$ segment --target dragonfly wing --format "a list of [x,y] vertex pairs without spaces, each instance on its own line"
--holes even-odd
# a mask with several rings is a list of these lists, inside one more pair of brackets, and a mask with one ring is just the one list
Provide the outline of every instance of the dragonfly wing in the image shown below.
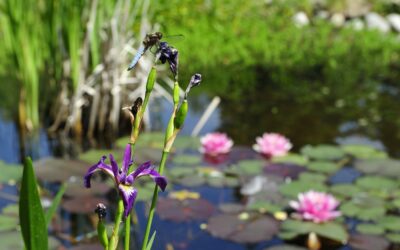
[[132,60],[128,67],[128,71],[134,68],[137,63],[144,53],[146,52],[147,48],[143,45],[141,45],[138,50],[136,54]]

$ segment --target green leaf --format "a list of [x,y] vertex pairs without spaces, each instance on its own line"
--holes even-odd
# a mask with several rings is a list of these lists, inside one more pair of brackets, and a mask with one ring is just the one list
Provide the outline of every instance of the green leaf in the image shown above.
[[152,236],[149,241],[146,247],[146,250],[151,250],[156,234],[156,231],[154,231],[154,234],[153,232]]
[[359,145],[353,144],[355,145],[344,145],[340,147],[347,153],[359,159],[380,159],[387,158],[387,154],[372,147],[367,145]]
[[346,197],[351,197],[356,195],[360,193],[361,191],[361,190],[358,186],[351,184],[338,184],[330,187],[330,190],[333,194]]
[[287,155],[279,157],[274,157],[272,158],[272,162],[283,163],[291,163],[303,166],[307,164],[308,162],[307,156],[306,158],[305,156],[298,154],[292,153],[288,153]]
[[18,225],[18,217],[15,217],[7,215],[0,215],[0,233],[6,231],[8,231],[12,229],[16,229]]
[[173,163],[179,165],[190,165],[199,164],[201,161],[200,155],[178,155],[173,158]]
[[395,216],[389,215],[382,218],[377,221],[379,225],[383,227],[388,230],[393,231],[400,231],[400,218],[399,216]]
[[284,195],[290,198],[296,198],[299,193],[305,192],[311,190],[319,191],[324,192],[328,189],[327,188],[323,183],[317,182],[313,182],[301,180],[297,181],[294,181],[284,185],[280,186],[279,191]]
[[305,145],[301,150],[301,154],[302,154],[312,159],[319,160],[337,160],[343,158],[345,155],[344,151],[342,150],[338,147],[331,145],[319,145],[315,146]]
[[397,185],[396,181],[393,180],[388,178],[376,176],[365,176],[357,179],[356,184],[358,186],[363,189],[372,190],[389,190],[394,189],[399,185]]
[[385,235],[387,239],[389,239],[391,242],[398,243],[396,244],[400,243],[400,233],[389,233]]
[[399,160],[389,159],[371,159],[367,160],[359,160],[355,162],[355,168],[363,173],[368,174],[372,174],[380,176],[390,177],[393,178],[400,177],[400,162]]
[[239,174],[250,175],[257,175],[261,173],[265,163],[263,161],[259,160],[243,160],[238,163],[238,164],[233,166],[229,171],[232,171]]
[[50,207],[47,211],[45,215],[46,225],[49,226],[49,224],[57,209],[60,204],[62,197],[65,192],[66,188],[66,183],[63,183],[60,188],[53,200],[53,201]]
[[324,183],[326,180],[327,178],[328,177],[322,174],[306,172],[304,172],[299,175],[299,181],[308,182],[313,182]]
[[381,235],[385,233],[385,229],[382,227],[378,225],[374,224],[368,224],[364,223],[362,224],[358,224],[356,228],[357,231],[363,234],[376,235]]
[[33,169],[32,160],[28,157],[25,161],[22,180],[21,186],[19,206],[19,213],[21,226],[21,230],[25,245],[27,250],[39,250],[48,249],[48,235],[44,213],[41,205],[39,193],[35,175]]
[[337,164],[332,162],[324,161],[314,161],[305,166],[310,170],[323,173],[327,173],[327,174],[336,172],[340,167],[341,166]]
[[16,181],[20,179],[22,175],[22,166],[19,165],[7,164],[1,161],[0,162],[0,166],[1,172],[0,179],[0,183],[11,183]]

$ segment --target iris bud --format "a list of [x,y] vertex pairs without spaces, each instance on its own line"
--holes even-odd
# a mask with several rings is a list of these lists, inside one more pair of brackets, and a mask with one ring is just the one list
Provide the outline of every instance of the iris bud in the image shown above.
[[174,123],[175,129],[181,129],[182,125],[183,126],[188,110],[188,103],[186,99],[182,102],[182,103],[178,110],[174,120]]
[[146,88],[146,92],[151,92],[153,89],[155,83],[156,77],[156,68],[153,66],[149,74],[147,81]]

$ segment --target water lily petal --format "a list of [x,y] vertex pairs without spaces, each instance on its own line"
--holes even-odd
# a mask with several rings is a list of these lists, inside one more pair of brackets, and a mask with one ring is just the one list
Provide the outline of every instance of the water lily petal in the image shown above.
[[118,185],[119,192],[122,198],[124,206],[124,216],[127,217],[129,213],[132,208],[136,198],[137,194],[137,190],[130,185],[125,185],[122,184]]
[[84,177],[84,185],[86,188],[90,188],[91,186],[90,180],[94,172],[101,170],[110,175],[110,176],[114,176],[113,172],[112,167],[104,163],[106,156],[103,156],[98,163],[95,164],[89,168]]

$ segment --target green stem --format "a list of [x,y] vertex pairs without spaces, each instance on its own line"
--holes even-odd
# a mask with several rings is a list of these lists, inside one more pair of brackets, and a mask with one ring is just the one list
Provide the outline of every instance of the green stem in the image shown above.
[[[151,228],[152,222],[155,212],[155,208],[157,203],[158,195],[158,187],[156,184],[155,186],[152,201],[148,219],[145,233],[142,245],[142,250],[145,250],[147,246],[149,236]],[[159,168],[159,174],[162,175],[169,152],[163,151],[163,152]]]
[[119,228],[120,222],[121,224],[124,208],[122,199],[119,199],[117,211],[115,219],[113,233],[110,240],[108,250],[114,250],[116,249],[118,245],[118,240]]

